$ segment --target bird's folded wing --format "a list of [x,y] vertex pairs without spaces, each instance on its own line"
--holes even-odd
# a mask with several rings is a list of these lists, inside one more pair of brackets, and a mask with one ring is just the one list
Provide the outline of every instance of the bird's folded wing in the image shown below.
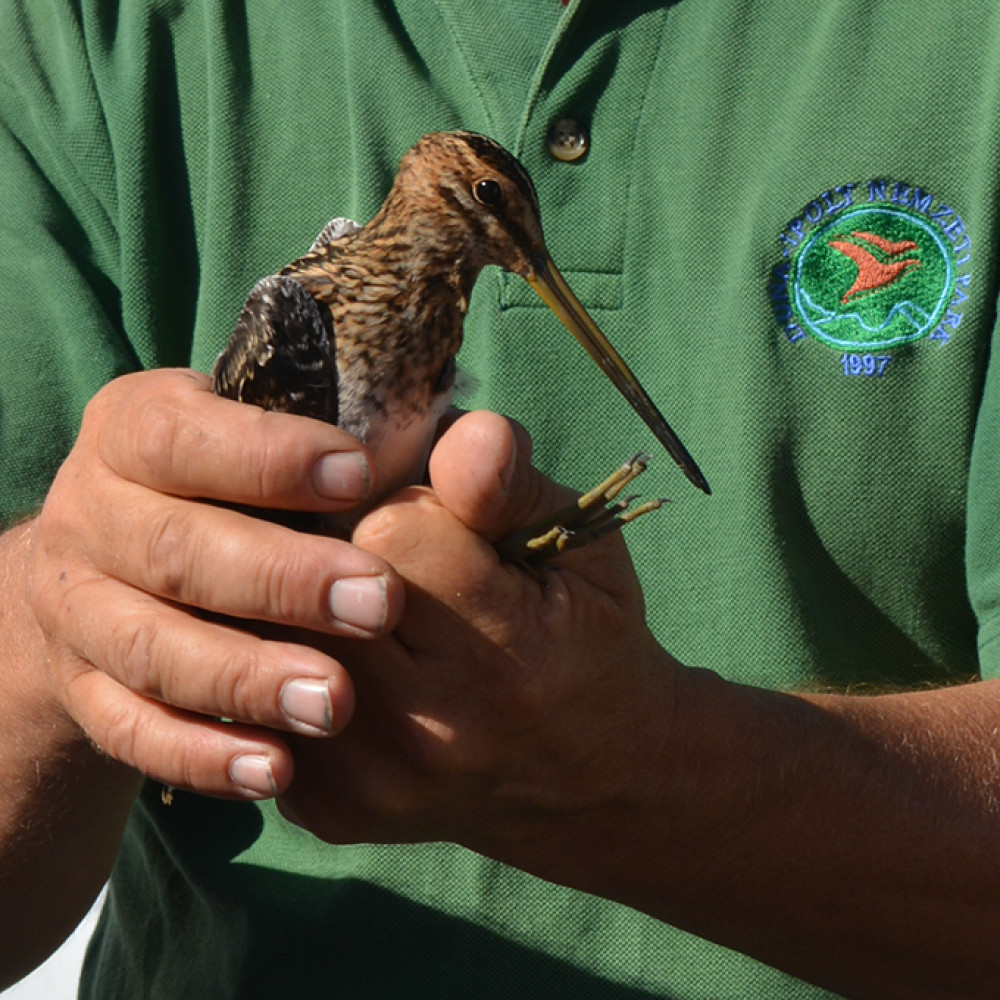
[[213,366],[213,389],[219,395],[275,410],[303,415],[336,424],[338,415],[336,353],[330,309],[315,300],[296,279],[286,276],[270,276],[259,281],[250,292],[232,335]]

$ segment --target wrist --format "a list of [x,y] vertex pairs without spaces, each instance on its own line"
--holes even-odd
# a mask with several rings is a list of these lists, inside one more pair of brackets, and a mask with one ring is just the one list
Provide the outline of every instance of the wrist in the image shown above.
[[743,867],[742,859],[762,837],[778,839],[789,815],[797,809],[796,782],[790,778],[787,798],[775,770],[787,770],[781,761],[790,726],[809,728],[800,713],[815,714],[811,706],[793,697],[731,683],[709,670],[685,667],[654,643],[643,669],[628,672],[633,683],[620,685],[620,700],[590,757],[604,764],[591,785],[595,792],[590,801],[581,800],[549,836],[537,838],[536,856],[526,865],[521,857],[511,862],[545,878],[615,900],[672,923],[710,928],[718,898],[724,898]]
[[[648,641],[629,643],[629,656],[619,664],[593,671],[601,692],[590,695],[599,712],[590,716],[585,740],[563,734],[558,742],[525,760],[518,779],[502,787],[496,818],[477,825],[477,835],[466,843],[471,848],[546,879],[621,901],[641,885],[644,868],[637,855],[644,847],[653,818],[659,814],[671,751],[678,683],[686,670],[648,635]],[[521,801],[513,810],[508,805],[515,796]]]
[[140,777],[98,753],[68,714],[52,685],[45,638],[30,606],[34,524],[31,520],[0,535],[0,688],[3,692],[4,724],[0,729],[0,778],[5,792],[0,801],[0,879],[6,898],[18,901],[16,920],[0,907],[0,921],[8,931],[0,947],[0,988],[42,960],[76,924],[99,890],[112,865],[124,823]]
[[0,672],[4,693],[5,715],[9,724],[47,736],[55,744],[66,747],[86,740],[64,708],[51,682],[46,641],[31,606],[33,581],[32,566],[37,522],[32,518],[0,535],[0,594],[3,600],[0,615]]

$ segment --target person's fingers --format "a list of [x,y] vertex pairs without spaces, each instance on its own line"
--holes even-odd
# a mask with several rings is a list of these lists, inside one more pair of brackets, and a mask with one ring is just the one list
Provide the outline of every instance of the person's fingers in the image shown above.
[[94,398],[84,415],[83,436],[94,428],[99,458],[119,476],[163,493],[276,509],[337,512],[354,506],[370,495],[373,486],[370,460],[361,444],[345,432],[324,422],[262,409],[213,395],[208,377],[192,371],[162,370],[121,377]]
[[438,442],[429,462],[430,482],[442,504],[471,530],[494,542],[514,531],[541,520],[572,501],[576,494],[539,473],[531,464],[531,441],[523,427],[497,414],[486,411],[476,411],[466,415],[452,424]]
[[246,507],[340,512],[368,495],[367,457],[357,442],[335,428],[303,418],[274,414],[213,396],[203,375],[182,371],[157,371],[125,376],[102,389],[87,408],[79,438],[53,483],[34,526],[29,590],[31,606],[47,644],[47,673],[54,698],[102,751],[160,781],[210,794],[272,796],[291,780],[292,759],[278,729],[314,737],[338,732],[353,715],[354,687],[339,662],[312,647],[321,633],[365,639],[391,631],[403,610],[402,580],[384,560],[336,539],[307,535],[246,513]]
[[339,663],[310,646],[264,639],[236,628],[200,619],[180,609],[111,579],[86,576],[64,582],[62,598],[50,607],[54,617],[45,624],[61,636],[73,672],[93,664],[140,696],[193,712],[312,735],[330,735],[342,729],[353,712],[353,687]]
[[[492,619],[491,610],[497,606],[519,608],[529,615],[538,602],[528,594],[540,590],[537,580],[510,564],[504,563],[491,543],[467,527],[428,489],[412,488],[366,517],[355,531],[356,542],[377,552],[397,566],[408,587],[405,611],[394,633],[411,651],[438,644],[441,636],[455,630],[449,603],[429,594],[445,594],[465,608],[475,605],[484,609],[477,621]],[[491,633],[490,638],[500,646],[509,645],[516,637],[518,626],[502,620],[503,631]]]
[[[572,531],[572,518],[578,513],[574,502],[581,494],[550,479],[531,464],[531,441],[523,427],[492,412],[471,412],[453,423],[438,442],[429,462],[430,482],[440,503],[471,530],[493,543],[541,524],[556,513],[567,509],[567,521],[563,526]],[[633,590],[627,550],[619,532],[611,532],[600,538],[566,550],[545,564],[546,569],[572,570],[610,594]],[[394,562],[384,551],[374,549]],[[579,484],[591,488],[595,483]],[[551,586],[556,581],[546,576]]]
[[[398,619],[405,593],[396,573],[385,561],[342,540],[305,534],[229,509],[163,495],[119,479],[113,483],[115,502],[112,507],[83,499],[71,509],[44,512],[46,526],[65,529],[54,537],[71,537],[90,565],[143,591],[186,605],[230,616],[274,622],[341,635],[366,636],[390,630]],[[55,527],[51,522],[58,517],[63,523]]]
[[289,787],[294,768],[291,752],[277,734],[195,716],[131,692],[98,670],[84,669],[65,685],[64,705],[90,740],[104,752],[164,785],[222,797],[257,799],[270,798]]
[[[395,566],[410,586],[406,612],[397,630],[406,643],[419,642],[421,618],[440,616],[440,628],[447,628],[447,611],[427,605],[423,598],[423,588],[438,594],[453,593],[475,620],[486,620],[497,601],[520,609],[529,617],[533,608],[546,617],[565,600],[569,577],[550,570],[563,570],[617,602],[641,600],[625,546],[618,532],[565,552],[548,564],[542,576],[527,574],[515,563],[504,563],[492,544],[538,523],[571,504],[578,494],[543,475],[530,462],[530,443],[524,430],[496,414],[476,411],[457,420],[440,439],[430,461],[431,491],[412,491],[397,504],[385,505],[362,521],[355,533],[355,540]],[[515,615],[506,620],[504,633],[492,637],[501,645],[515,640],[521,621]],[[467,529],[464,533],[454,531],[455,520]],[[425,579],[427,566],[432,568],[433,579]],[[545,583],[538,604],[540,578]],[[481,612],[468,611],[479,604]]]

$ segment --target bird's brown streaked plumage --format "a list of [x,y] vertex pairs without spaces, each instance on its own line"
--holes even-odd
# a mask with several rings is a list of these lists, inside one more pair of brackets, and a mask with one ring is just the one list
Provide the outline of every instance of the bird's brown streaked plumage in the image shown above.
[[695,485],[709,493],[704,477],[634,376],[566,285],[545,249],[536,190],[521,164],[491,139],[467,131],[426,135],[403,157],[393,186],[377,215],[364,227],[336,219],[322,231],[309,253],[257,284],[249,296],[235,330],[213,369],[213,386],[220,395],[334,422],[366,444],[374,456],[379,495],[420,477],[438,419],[450,400],[455,358],[461,344],[463,323],[472,289],[483,267],[491,263],[522,276],[535,288],[639,413]]

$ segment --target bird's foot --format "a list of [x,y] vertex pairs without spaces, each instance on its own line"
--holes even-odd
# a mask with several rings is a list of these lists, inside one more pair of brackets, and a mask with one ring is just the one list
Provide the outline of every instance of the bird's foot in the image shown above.
[[666,501],[662,499],[651,500],[632,507],[637,497],[633,495],[621,497],[622,491],[646,469],[651,456],[637,453],[602,482],[570,504],[544,520],[505,537],[496,546],[498,553],[504,558],[533,570],[562,553],[582,546],[622,528],[644,514],[660,508]]

